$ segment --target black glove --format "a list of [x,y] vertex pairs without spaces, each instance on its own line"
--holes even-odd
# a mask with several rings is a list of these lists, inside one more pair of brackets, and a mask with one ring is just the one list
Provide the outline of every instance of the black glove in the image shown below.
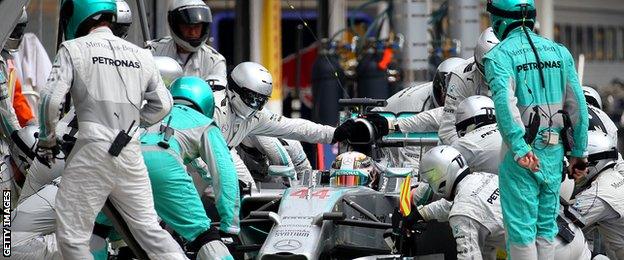
[[57,157],[57,156],[60,152],[60,148],[58,145],[54,144],[55,145],[49,147],[45,146],[42,146],[38,144],[36,148],[36,156],[39,161],[43,164],[49,168],[51,168],[51,163],[52,165]]
[[332,143],[341,142],[346,140],[350,137],[352,132],[353,132],[355,126],[355,122],[351,119],[349,119],[335,129],[332,141]]
[[404,218],[405,223],[405,227],[411,227],[417,222],[420,220],[424,220],[422,216],[416,208],[413,208],[408,216]]
[[387,119],[381,115],[376,113],[372,113],[370,114],[366,114],[365,113],[364,118],[368,121],[374,126],[376,130],[376,134],[375,137],[376,139],[386,135],[389,133],[389,124]]

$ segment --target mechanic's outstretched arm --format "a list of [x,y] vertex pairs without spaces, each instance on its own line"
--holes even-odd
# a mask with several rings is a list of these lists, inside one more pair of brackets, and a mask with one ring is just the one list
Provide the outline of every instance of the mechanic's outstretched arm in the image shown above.
[[170,93],[164,84],[158,69],[154,64],[154,66],[145,68],[145,73],[151,73],[148,86],[144,94],[144,99],[146,102],[141,108],[140,112],[141,124],[142,127],[150,126],[159,122],[166,116],[169,114],[173,105],[173,101]]
[[250,134],[279,137],[313,143],[331,143],[334,135],[335,128],[330,126],[318,124],[308,120],[302,119],[294,119],[274,114],[268,110],[265,109],[258,112],[257,115],[260,121],[257,128],[253,129]]
[[40,126],[38,146],[49,148],[56,146],[56,139],[55,130],[58,122],[62,115],[62,109],[64,105],[66,95],[70,90],[73,79],[73,66],[71,62],[71,58],[69,53],[65,47],[61,45],[56,57],[46,85],[41,92],[41,96],[39,110],[39,120]]
[[[394,124],[398,125],[400,131],[405,133],[414,132],[433,132],[437,131],[441,126],[441,120],[443,113],[443,107],[439,107],[433,109],[427,110],[410,117],[397,119]],[[389,123],[392,124],[392,122]],[[453,127],[454,130],[454,124]]]
[[449,219],[450,210],[451,210],[452,203],[443,198],[438,200],[437,200],[423,206],[420,206],[417,208],[418,212],[422,217],[422,219],[426,221],[435,220],[439,222],[447,222]]
[[239,225],[240,195],[236,170],[228,147],[221,133],[220,129],[216,126],[210,126],[202,136],[200,147],[200,155],[208,167],[211,174],[212,184],[215,195],[215,203],[219,214],[221,218],[220,226],[220,230],[232,234],[237,234],[241,231]]

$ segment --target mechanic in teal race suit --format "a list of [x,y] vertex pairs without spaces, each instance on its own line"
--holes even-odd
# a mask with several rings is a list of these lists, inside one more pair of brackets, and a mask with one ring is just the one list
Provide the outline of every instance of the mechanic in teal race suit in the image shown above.
[[[574,138],[568,155],[571,173],[580,174],[585,172],[588,118],[588,113],[584,96],[575,71],[574,61],[569,51],[563,46],[539,36],[531,31],[535,21],[536,12],[534,0],[489,0],[487,8],[491,15],[491,23],[495,33],[501,42],[484,56],[485,76],[493,94],[498,124],[504,143],[503,160],[499,170],[500,192],[504,223],[507,234],[507,249],[511,259],[554,259],[554,239],[558,232],[556,218],[559,208],[559,189],[562,176],[564,153],[564,140]],[[562,139],[565,121],[573,131],[573,135]]]
[[[158,215],[162,220],[188,242],[186,247],[191,251],[198,251],[197,259],[233,259],[225,245],[221,242],[218,230],[212,227],[194,184],[191,176],[187,173],[185,165],[197,158],[201,157],[207,165],[210,175],[210,179],[203,173],[203,179],[212,183],[215,196],[215,204],[221,219],[219,229],[230,234],[237,234],[240,230],[238,225],[240,204],[238,181],[233,161],[226,143],[219,129],[212,119],[214,108],[214,97],[208,84],[200,78],[191,76],[177,78],[172,84],[170,91],[175,102],[170,114],[161,122],[145,130],[140,139],[142,152],[152,185],[155,208]],[[109,223],[101,213],[98,217],[98,223]]]

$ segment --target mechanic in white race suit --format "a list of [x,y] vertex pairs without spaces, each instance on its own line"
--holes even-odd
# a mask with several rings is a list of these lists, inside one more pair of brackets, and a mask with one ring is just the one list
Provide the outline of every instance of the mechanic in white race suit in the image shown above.
[[109,28],[116,15],[116,4],[114,0],[64,0],[61,6],[60,20],[66,41],[62,43],[47,84],[43,91],[39,110],[40,126],[38,153],[49,161],[54,159],[59,150],[55,130],[68,91],[73,98],[79,129],[76,143],[66,162],[62,184],[56,197],[57,230],[56,234],[61,253],[65,259],[90,259],[89,240],[96,216],[108,198],[119,211],[140,245],[151,259],[186,259],[183,251],[168,233],[160,227],[154,207],[151,189],[146,167],[142,159],[137,129],[157,123],[168,114],[172,106],[172,99],[155,67],[151,53],[115,36]]
[[[450,203],[439,200],[427,205],[418,207],[409,217],[415,220],[420,219],[427,221],[434,219],[441,221],[448,221],[457,244],[457,259],[496,259],[496,250],[505,248],[505,231],[503,225],[499,195],[498,178],[494,174],[482,172],[471,172],[462,155],[455,149],[449,146],[443,145],[433,148],[424,154],[419,172],[426,183],[419,184],[433,191],[436,195],[452,202]],[[573,232],[574,238],[569,242],[565,242],[558,236],[556,240],[556,252],[555,259],[567,260],[572,259],[590,259],[591,255],[582,232],[568,220],[566,220],[568,226]],[[424,192],[425,195],[430,196],[432,192]]]
[[441,121],[440,128],[438,132],[440,139],[443,144],[450,144],[460,137],[456,134],[455,123],[455,111],[460,102],[467,97],[474,95],[480,95],[491,96],[489,88],[484,78],[484,69],[482,61],[483,56],[499,42],[498,38],[494,35],[491,26],[481,33],[478,39],[473,58],[466,60],[463,64],[456,66],[454,70],[449,73],[447,85],[446,98],[444,105],[444,111]]
[[[215,122],[219,125],[230,149],[239,175],[239,180],[254,187],[253,178],[233,147],[238,146],[247,135],[261,135],[286,138],[314,143],[331,143],[334,138],[334,128],[330,126],[320,125],[304,119],[293,119],[274,114],[268,110],[263,108],[272,92],[272,77],[268,70],[261,65],[253,62],[243,62],[235,67],[230,75],[227,90],[214,92],[216,107],[214,117]],[[345,139],[349,132],[337,132],[338,142]]]
[[589,154],[588,159],[588,172],[586,176],[582,176],[578,175],[574,176],[576,181],[578,193],[575,197],[575,201],[572,207],[576,209],[585,219],[586,229],[597,228],[607,248],[607,255],[612,259],[624,259],[624,177],[621,172],[615,167],[618,156],[617,148],[609,136],[600,131],[589,131],[587,149]]
[[[11,259],[22,260],[31,260],[36,259],[53,260],[62,259],[59,251],[55,233],[56,227],[56,214],[55,199],[61,178],[57,177],[58,178],[43,186],[33,195],[23,200],[12,213],[11,230]],[[93,258],[97,260],[107,260],[107,254],[108,244],[105,239],[97,235],[91,235],[89,245]]]
[[[583,86],[582,89],[588,106],[589,130],[594,130],[603,132],[607,134],[607,135],[617,147],[618,141],[618,128],[611,118],[602,110],[602,101],[600,96],[598,92],[594,89],[588,86]],[[618,157],[616,168],[624,173],[624,160],[619,152]]]
[[[226,59],[213,48],[206,43],[210,35],[210,29],[212,22],[212,16],[211,11],[204,1],[198,0],[173,0],[169,8],[167,19],[171,35],[158,40],[149,42],[147,47],[151,50],[154,55],[171,57],[181,65],[185,76],[197,76],[207,81],[214,91],[224,90],[227,85]],[[269,158],[280,157],[281,146],[278,151],[271,145],[279,142],[278,140],[274,140],[270,137],[260,137],[265,140],[261,142],[255,142],[256,145],[268,145],[261,147],[256,147],[260,150],[266,151]],[[294,151],[292,146],[290,150],[297,154],[303,153],[303,149]],[[200,167],[204,165],[201,161],[196,163]],[[247,144],[255,141],[251,140]],[[292,157],[287,159],[292,161]],[[298,147],[302,147],[299,143]]]
[[[26,179],[20,193],[19,202],[23,201],[42,187],[61,175],[65,165],[65,160],[56,160],[49,165],[45,165],[39,160],[33,160],[31,159],[24,162],[28,171],[22,171],[26,175]],[[70,109],[57,124],[56,129],[56,136],[64,140],[65,147],[60,153],[58,157],[65,158],[65,152],[71,150],[71,146],[75,141],[75,137],[78,131],[77,119],[75,119],[75,111],[73,106]],[[132,21],[132,15],[129,5],[123,0],[116,0],[117,10],[117,17],[111,28],[114,35],[122,38],[126,37]],[[29,136],[20,139],[24,141],[30,141],[32,133],[29,127],[23,129]],[[12,148],[12,150],[23,154],[24,152]],[[31,142],[27,142],[28,146],[32,147]],[[37,128],[35,132],[39,133]]]
[[[484,96],[471,96],[461,102],[456,111],[457,121],[457,131],[460,136],[451,146],[460,152],[469,168],[477,172],[498,173],[500,161],[500,150],[502,143],[502,139],[496,125],[493,101],[489,98]],[[429,213],[428,215],[426,210],[431,210],[435,212],[436,210],[449,211],[451,203],[444,199],[440,199],[424,208],[421,213],[427,219],[434,218],[440,221],[446,221],[445,218],[439,219],[435,217],[441,215]],[[418,204],[424,204],[424,201],[419,201],[423,198],[429,198],[425,195],[428,189],[427,186],[420,185],[412,189],[413,201]]]
[[466,160],[467,165],[473,170],[479,172],[498,173],[499,167],[501,161],[500,152],[502,145],[502,138],[498,130],[496,122],[494,104],[489,97],[477,95],[466,98],[457,106],[456,113],[456,128],[459,138],[450,145],[458,150]]
[[[388,122],[389,126],[393,131],[414,132],[438,132],[446,88],[446,76],[454,67],[462,63],[464,60],[456,57],[452,57],[440,63],[435,74],[433,82],[428,82],[423,84],[410,86],[398,92],[387,99],[387,106],[373,109],[373,111],[378,111],[391,112],[397,114],[405,112],[417,113],[416,115],[405,118],[398,119],[392,122]],[[415,146],[395,148],[384,148],[388,163],[396,167],[411,167],[417,169],[420,159],[421,147]]]
[[171,35],[148,43],[147,47],[150,49],[155,56],[165,56],[173,58],[182,66],[185,76],[196,76],[205,80],[215,90],[220,90],[225,89],[227,82],[226,60],[223,56],[210,46],[206,42],[210,34],[210,29],[212,22],[212,16],[210,8],[201,0],[173,0],[170,5],[168,10],[167,19]]

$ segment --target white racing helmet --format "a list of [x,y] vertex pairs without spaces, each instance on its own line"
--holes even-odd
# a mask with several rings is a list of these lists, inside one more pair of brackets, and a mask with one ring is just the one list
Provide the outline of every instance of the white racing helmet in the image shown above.
[[423,155],[419,170],[420,175],[431,187],[436,194],[448,200],[453,200],[456,186],[470,171],[465,159],[458,150],[450,146],[444,145],[443,145],[432,148]]
[[133,19],[131,10],[129,4],[124,0],[116,0],[117,12],[116,20],[111,27],[113,34],[121,38],[126,38]]
[[587,86],[582,86],[583,93],[585,97],[587,103],[595,107],[602,109],[602,102],[601,98],[599,94],[594,88]]
[[586,177],[587,180],[592,180],[599,173],[608,166],[614,165],[618,158],[618,153],[616,147],[612,140],[608,135],[603,132],[590,130],[588,133],[587,149],[588,155],[588,173]]
[[456,57],[452,57],[445,60],[439,64],[436,70],[433,81],[433,90],[431,94],[431,97],[434,103],[435,107],[443,106],[447,89],[447,75],[456,67],[466,60]]
[[482,126],[496,123],[494,103],[489,97],[477,95],[478,96],[471,96],[463,100],[458,106],[455,113],[455,124],[458,135],[461,137],[470,132]]
[[[177,45],[190,52],[195,52],[205,43],[209,36],[210,32],[210,25],[212,22],[212,16],[210,8],[201,0],[174,0],[170,6],[167,18],[173,40]],[[200,37],[196,39],[188,39],[183,36],[179,26],[182,24],[203,24]]]
[[488,28],[484,30],[478,38],[476,47],[474,53],[474,57],[479,71],[483,76],[485,72],[483,62],[482,60],[486,53],[499,43],[499,40],[494,33],[492,27],[488,27]]
[[20,44],[22,39],[28,22],[28,18],[25,6],[22,10],[22,13],[15,26],[13,30],[7,39],[4,48],[10,51],[14,51],[17,50]]
[[338,155],[332,165],[330,171],[330,185],[340,187],[361,186],[369,184],[376,177],[374,163],[371,157],[359,152],[351,151]]
[[34,151],[37,139],[38,132],[39,130],[38,126],[30,125],[25,127],[14,132],[11,136],[12,142],[10,147],[11,157],[22,173],[26,173],[26,170],[29,168],[35,157],[35,153]]
[[154,56],[154,61],[159,71],[164,83],[167,88],[170,88],[171,83],[176,79],[180,77],[184,74],[183,70],[179,63],[172,58],[165,56]]
[[259,64],[254,62],[243,62],[235,67],[228,78],[228,85],[227,89],[231,107],[238,117],[245,119],[249,118],[258,111],[262,109],[268,100],[272,92],[272,77],[270,73],[266,68]]

